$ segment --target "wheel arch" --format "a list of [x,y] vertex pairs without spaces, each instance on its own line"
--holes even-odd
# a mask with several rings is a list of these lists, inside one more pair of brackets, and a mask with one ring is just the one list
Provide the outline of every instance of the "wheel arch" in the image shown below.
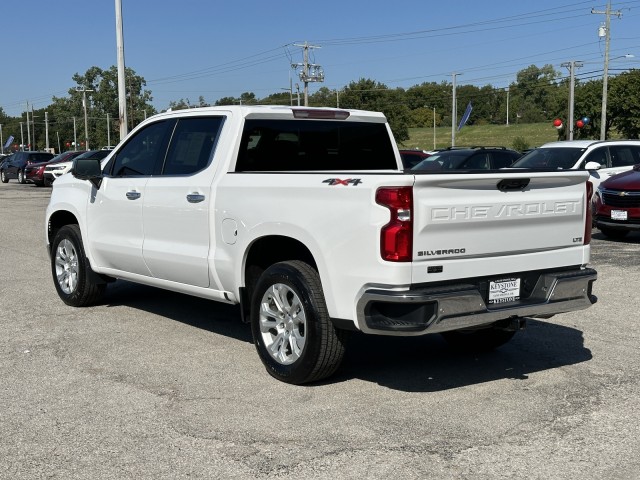
[[48,245],[51,246],[53,240],[58,230],[63,227],[67,225],[74,224],[79,225],[79,222],[76,216],[72,213],[66,210],[58,210],[51,214],[48,220],[47,227],[47,235]]
[[299,260],[305,262],[318,272],[318,265],[310,249],[299,240],[291,237],[279,235],[270,235],[258,238],[251,244],[247,250],[242,271],[244,287],[240,287],[240,300],[243,321],[248,322],[250,313],[250,303],[252,291],[260,276],[269,266],[284,261]]

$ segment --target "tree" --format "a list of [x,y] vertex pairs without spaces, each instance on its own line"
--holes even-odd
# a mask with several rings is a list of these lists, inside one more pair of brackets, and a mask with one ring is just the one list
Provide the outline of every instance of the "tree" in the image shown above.
[[340,93],[335,90],[331,90],[328,88],[323,86],[316,92],[309,97],[309,106],[326,107],[336,107],[340,97]]
[[223,97],[217,100],[215,103],[216,106],[235,105],[239,104],[240,100],[234,97],[232,97],[226,96],[228,97]]
[[574,138],[579,139],[599,138],[600,130],[600,118],[602,94],[602,80],[593,80],[576,85],[574,107],[574,122],[586,117],[590,120],[588,123],[579,129],[574,126]]
[[557,81],[561,74],[555,70],[552,65],[546,65],[542,67],[532,65],[516,73],[516,83],[510,86],[510,91],[516,110],[520,115],[524,122],[538,122],[548,120],[552,115],[550,113],[557,109],[559,100],[563,95],[560,94]]
[[609,84],[608,101],[609,108],[607,114],[608,124],[611,123],[624,138],[638,138],[640,135],[640,70],[635,69],[611,79]]
[[[77,84],[69,90],[69,97],[53,97],[52,104],[45,109],[49,112],[51,122],[50,127],[54,129],[52,133],[59,136],[63,147],[74,141],[74,117],[76,122],[75,136],[79,143],[85,139],[84,124],[83,89],[86,91],[89,138],[90,148],[98,147],[118,138],[119,134],[118,115],[119,116],[117,67],[113,66],[106,71],[94,65],[82,75],[78,73],[74,74],[71,79]],[[152,99],[151,92],[143,89],[146,82],[144,78],[136,74],[134,70],[126,67],[125,74],[128,116],[131,128],[149,116],[157,112],[151,104]]]
[[404,95],[405,91],[402,89],[391,90],[385,85],[370,79],[361,79],[357,82],[352,82],[345,88],[340,100],[340,107],[345,108],[379,111],[384,113],[388,120],[396,140],[400,142],[409,139],[409,134],[408,130],[409,122],[409,109],[404,103]]

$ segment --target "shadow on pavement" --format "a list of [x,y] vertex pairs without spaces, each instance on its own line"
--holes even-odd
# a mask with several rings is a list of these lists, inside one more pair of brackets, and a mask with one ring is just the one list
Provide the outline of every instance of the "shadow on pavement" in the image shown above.
[[240,307],[236,306],[147,286],[120,280],[108,286],[106,294],[101,304],[108,307],[125,306],[144,311],[180,322],[191,326],[246,342],[252,343],[250,327],[240,321]]
[[524,380],[532,373],[588,361],[592,358],[590,350],[585,347],[581,331],[560,325],[528,319],[527,329],[519,332],[510,342],[492,352],[479,354],[460,353],[450,348],[441,336],[437,334],[418,337],[386,337],[357,334],[352,336],[345,362],[333,381],[356,378],[377,383],[392,389],[415,392],[430,392],[446,390],[503,379]]
[[[336,374],[320,384],[328,384],[355,379],[374,382],[391,389],[414,392],[434,392],[503,379],[527,379],[530,373],[585,362],[592,358],[590,350],[585,347],[581,331],[552,323],[529,320],[527,329],[518,333],[510,342],[493,352],[480,354],[465,354],[452,350],[438,334],[415,337],[389,337],[354,333],[349,340],[345,360]],[[109,285],[103,304],[108,307],[126,306],[144,311],[208,331],[252,344],[250,328],[241,322],[239,307],[123,281]]]

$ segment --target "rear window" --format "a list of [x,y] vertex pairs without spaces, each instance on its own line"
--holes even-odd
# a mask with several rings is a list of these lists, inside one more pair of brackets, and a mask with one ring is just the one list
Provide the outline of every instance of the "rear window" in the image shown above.
[[323,170],[339,171],[360,170],[398,170],[391,139],[385,124],[361,122],[293,120],[255,120],[246,120],[236,167],[236,171],[300,171]]

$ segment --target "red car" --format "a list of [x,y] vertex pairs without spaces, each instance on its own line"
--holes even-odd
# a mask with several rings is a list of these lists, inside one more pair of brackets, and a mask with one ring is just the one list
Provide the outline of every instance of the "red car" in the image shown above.
[[593,212],[595,225],[605,236],[613,238],[622,238],[632,231],[640,232],[640,163],[632,168],[634,169],[613,176],[601,183],[595,195]]
[[399,150],[404,168],[409,169],[413,167],[419,163],[426,158],[431,155],[427,152],[423,150],[414,149],[416,150],[406,149]]
[[68,151],[60,154],[45,162],[35,163],[27,165],[24,170],[24,179],[26,183],[34,183],[35,185],[40,187],[45,185],[44,176],[44,171],[46,166],[55,163],[70,161],[77,156],[85,152],[81,151]]

